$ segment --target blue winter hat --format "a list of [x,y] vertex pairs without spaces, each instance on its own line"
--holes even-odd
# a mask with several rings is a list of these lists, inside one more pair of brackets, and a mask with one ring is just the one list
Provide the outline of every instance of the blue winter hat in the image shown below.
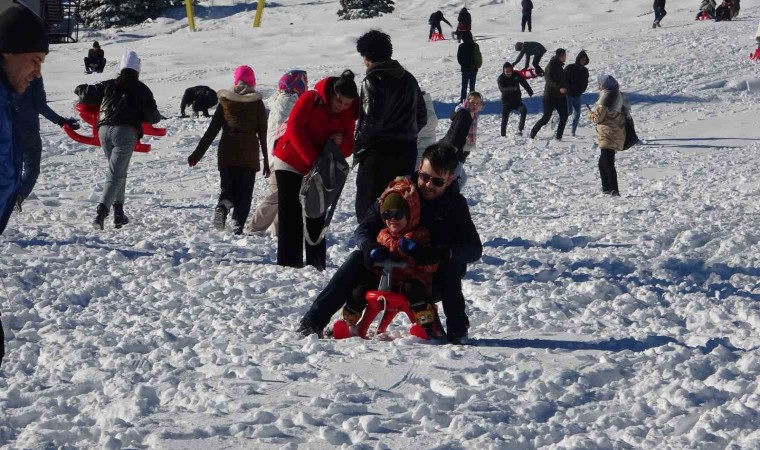
[[602,86],[606,90],[615,90],[619,89],[619,85],[613,76],[609,75],[603,75],[598,75],[597,80],[598,84]]

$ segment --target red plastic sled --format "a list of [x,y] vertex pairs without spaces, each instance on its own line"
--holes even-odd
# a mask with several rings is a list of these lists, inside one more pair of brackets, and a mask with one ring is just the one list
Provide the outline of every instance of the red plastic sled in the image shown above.
[[445,40],[445,37],[440,33],[433,33],[429,40],[431,42]]
[[527,79],[531,79],[536,78],[538,77],[533,68],[525,68],[527,69],[519,70],[518,72],[523,78]]
[[749,55],[750,60],[756,61],[760,61],[760,48],[759,48]]
[[[78,133],[67,124],[62,127],[67,135],[75,141],[83,144],[97,146],[101,145],[97,131],[97,122],[99,110],[99,105],[87,105],[79,103],[75,108],[84,122],[90,125],[92,130],[92,136],[83,135]],[[151,136],[165,136],[168,131],[164,128],[155,128],[152,124],[142,123],[143,134]],[[151,149],[151,145],[143,143],[138,141],[135,145],[135,152],[148,153]]]
[[701,21],[712,20],[714,19],[707,13],[708,12],[703,11],[697,16],[697,20]]

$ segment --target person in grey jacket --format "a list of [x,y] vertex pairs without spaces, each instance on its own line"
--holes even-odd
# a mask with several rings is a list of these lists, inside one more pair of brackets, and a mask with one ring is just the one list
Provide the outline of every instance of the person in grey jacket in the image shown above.
[[16,199],[16,207],[19,212],[22,204],[31,193],[39,176],[42,150],[42,143],[40,135],[40,115],[62,128],[66,123],[74,129],[79,129],[78,120],[71,118],[63,118],[50,108],[47,103],[43,80],[42,78],[36,78],[30,83],[28,88],[18,100],[16,121],[14,123],[24,152],[22,181]]
[[524,56],[526,57],[524,70],[525,69],[529,68],[531,56],[533,57],[533,66],[537,75],[542,76],[544,72],[539,63],[542,57],[547,51],[543,45],[537,42],[517,42],[515,45],[515,50],[520,52],[516,60],[512,64],[515,68]]

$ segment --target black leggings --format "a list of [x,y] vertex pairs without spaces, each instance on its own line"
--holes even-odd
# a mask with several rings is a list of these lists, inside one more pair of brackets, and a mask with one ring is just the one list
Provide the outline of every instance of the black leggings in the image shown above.
[[617,179],[617,175],[615,167],[615,150],[602,148],[598,164],[602,183],[603,193],[614,196],[620,196],[619,192]]
[[442,35],[442,29],[440,23],[436,25],[431,25],[429,35],[429,40],[431,39],[436,29],[437,31],[437,33]]
[[[277,265],[299,268],[303,266],[303,249],[306,248],[306,264],[313,266],[319,270],[323,270],[326,266],[326,238],[316,245],[310,245],[304,239],[303,209],[300,203],[299,196],[303,176],[297,173],[278,169],[275,173],[278,191],[278,215],[279,221],[277,259]],[[312,240],[316,240],[324,227],[325,216],[315,219],[306,219],[306,228]]]

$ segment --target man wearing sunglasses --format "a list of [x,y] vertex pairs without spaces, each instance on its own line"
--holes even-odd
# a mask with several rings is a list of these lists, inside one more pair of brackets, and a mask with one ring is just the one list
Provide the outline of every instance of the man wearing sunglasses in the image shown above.
[[[423,154],[419,170],[410,177],[417,187],[420,195],[421,217],[420,224],[430,230],[432,246],[406,252],[420,265],[438,264],[439,268],[433,278],[433,297],[441,300],[446,317],[447,338],[453,343],[461,343],[467,336],[469,324],[465,309],[465,301],[462,291],[461,280],[466,272],[466,265],[478,260],[482,253],[482,243],[471,218],[466,199],[460,194],[455,178],[455,172],[458,162],[455,149],[446,143],[437,143],[428,147]],[[377,246],[377,235],[384,226],[381,214],[381,205],[376,200],[354,232],[359,250],[352,252],[325,288],[317,297],[309,310],[302,319],[298,331],[304,335],[316,334],[320,336],[332,317],[350,297],[355,287],[373,278],[374,263],[369,255]]]

